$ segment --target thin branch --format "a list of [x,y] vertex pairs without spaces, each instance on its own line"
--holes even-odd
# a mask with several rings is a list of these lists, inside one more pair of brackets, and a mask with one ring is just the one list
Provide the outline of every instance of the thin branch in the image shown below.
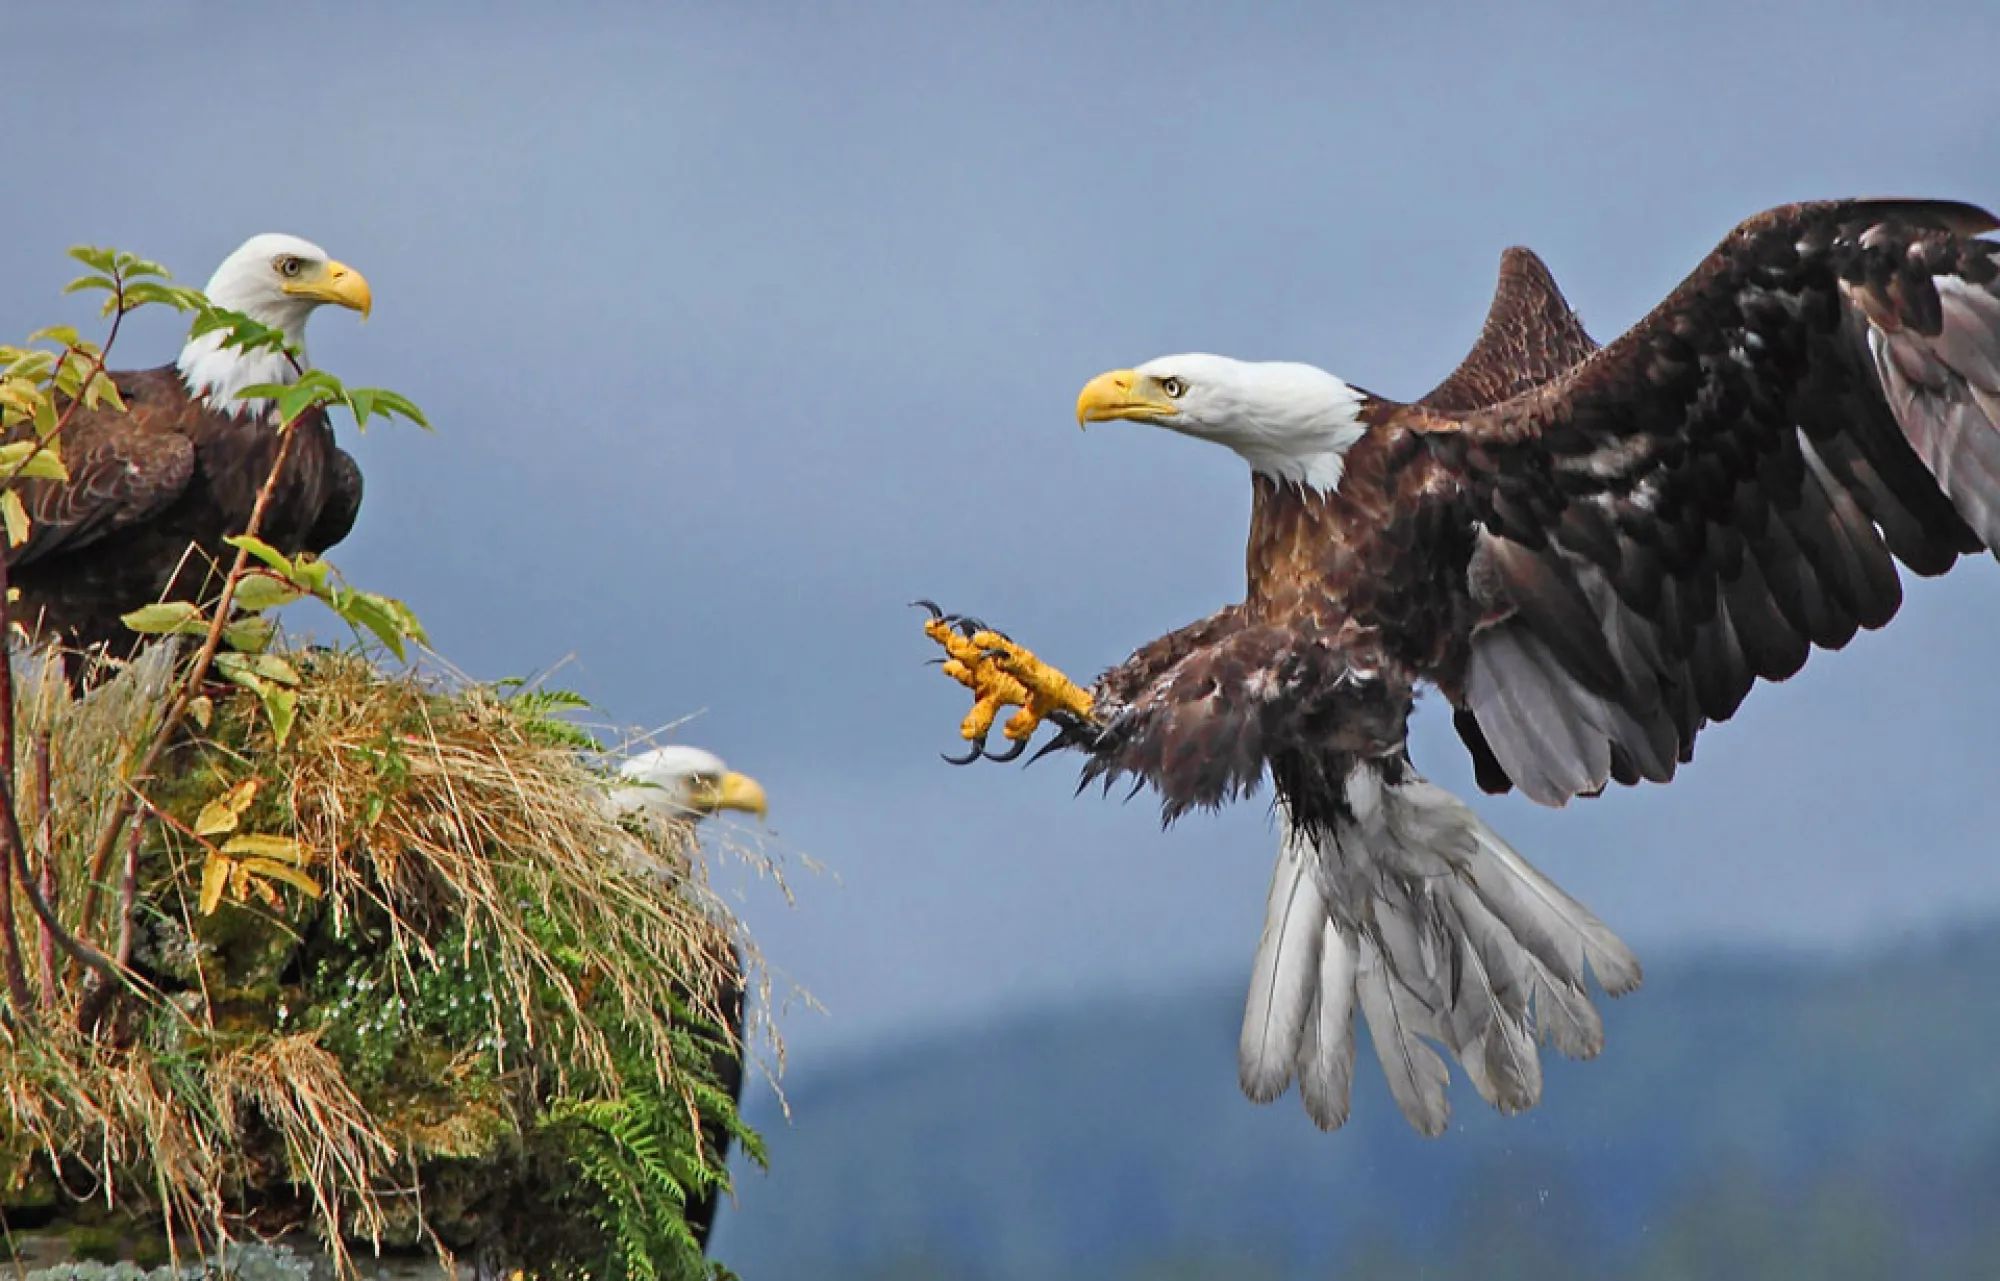
[[[22,961],[14,907],[13,866],[11,859],[0,858],[0,970],[3,970],[9,1000],[17,1016],[26,1019],[32,1006],[32,997],[27,984]],[[0,645],[0,661],[11,667],[11,645]],[[0,674],[0,681],[10,678]]]
[[[55,861],[55,842],[52,797],[52,750],[50,733],[45,729],[36,735],[34,746],[34,767],[39,835],[40,893],[52,904],[60,902]],[[41,926],[39,956],[42,1005],[46,1008],[55,1004],[57,989],[54,940],[45,926]]]

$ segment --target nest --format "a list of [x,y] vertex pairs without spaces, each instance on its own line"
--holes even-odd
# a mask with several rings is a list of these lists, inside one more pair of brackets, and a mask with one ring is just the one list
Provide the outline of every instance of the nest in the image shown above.
[[699,1266],[699,1250],[675,1231],[678,1203],[722,1177],[712,1160],[716,1128],[746,1136],[713,1073],[718,1044],[731,1050],[748,945],[711,892],[689,825],[636,826],[606,805],[605,775],[547,697],[380,669],[353,652],[296,650],[298,713],[281,745],[255,696],[219,685],[141,792],[143,821],[125,915],[96,838],[178,675],[163,647],[77,697],[42,659],[16,658],[17,719],[19,815],[59,920],[108,951],[113,928],[128,931],[129,986],[106,990],[49,943],[16,886],[16,917],[34,1008],[0,1023],[0,1203],[14,1222],[90,1203],[160,1226],[175,1251],[309,1229],[345,1269],[357,1244],[482,1253],[547,1274],[667,1276]]

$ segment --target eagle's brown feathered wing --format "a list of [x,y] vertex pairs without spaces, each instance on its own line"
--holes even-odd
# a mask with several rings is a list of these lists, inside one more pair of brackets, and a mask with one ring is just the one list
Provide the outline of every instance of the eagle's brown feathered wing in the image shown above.
[[[31,521],[28,540],[7,552],[10,583],[22,593],[12,615],[35,630],[78,647],[104,643],[126,650],[138,639],[119,622],[122,615],[163,597],[187,598],[201,591],[212,561],[229,551],[222,538],[243,530],[278,449],[278,435],[263,416],[218,413],[190,395],[174,367],[114,374],[127,409],[76,410],[58,440],[70,481],[23,481],[19,489]],[[293,426],[298,435],[266,516],[262,536],[283,552],[324,551],[350,530],[362,495],[359,469],[336,445],[324,414],[314,410]]]
[[1670,777],[1706,722],[1730,717],[1758,677],[1777,681],[1797,672],[1812,647],[1837,648],[1896,613],[1901,591],[1892,559],[1923,575],[1943,572],[1961,555],[2000,545],[2000,245],[1971,238],[2000,224],[1982,210],[1955,203],[1849,201],[1786,206],[1744,222],[1650,315],[1604,350],[1539,389],[1445,421],[1405,412],[1398,520],[1433,525],[1441,507],[1475,532],[1466,569],[1465,643],[1440,645],[1425,671],[1467,715],[1507,778],[1536,800],[1554,805],[1607,784]]

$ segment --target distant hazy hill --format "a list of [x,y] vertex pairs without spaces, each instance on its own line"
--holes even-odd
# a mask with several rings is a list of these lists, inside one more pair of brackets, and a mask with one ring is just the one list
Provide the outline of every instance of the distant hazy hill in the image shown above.
[[745,1172],[740,1206],[725,1210],[718,1252],[750,1281],[832,1278],[1168,1278],[1605,1276],[2000,1277],[2000,923],[1917,947],[1840,961],[1742,958],[1661,962],[1640,993],[1610,1007],[1608,1051],[1593,1064],[1550,1060],[1543,1105],[1511,1121],[1494,1115],[1461,1080],[1452,1132],[1427,1142],[1404,1127],[1364,1047],[1353,1122],[1336,1135],[1314,1131],[1293,1096],[1259,1109],[1238,1094],[1233,1057],[1241,995],[1238,984],[1061,1011],[901,1047],[793,1083],[790,1126],[766,1106],[752,1113],[770,1140],[773,1173]]

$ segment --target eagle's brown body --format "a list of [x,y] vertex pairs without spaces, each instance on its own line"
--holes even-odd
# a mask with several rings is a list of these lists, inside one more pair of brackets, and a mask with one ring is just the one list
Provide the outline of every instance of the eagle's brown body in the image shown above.
[[[20,488],[31,522],[29,540],[8,553],[9,582],[21,592],[12,616],[39,634],[78,648],[101,644],[124,653],[139,639],[119,622],[122,615],[159,599],[197,599],[208,588],[213,564],[234,552],[221,540],[244,530],[281,440],[266,413],[219,413],[189,394],[178,370],[167,367],[113,376],[128,411],[78,409],[58,440],[71,480],[26,482]],[[324,413],[314,410],[298,421],[285,469],[264,516],[260,536],[285,553],[322,552],[349,533],[361,499],[361,477],[352,458],[336,446]]]

